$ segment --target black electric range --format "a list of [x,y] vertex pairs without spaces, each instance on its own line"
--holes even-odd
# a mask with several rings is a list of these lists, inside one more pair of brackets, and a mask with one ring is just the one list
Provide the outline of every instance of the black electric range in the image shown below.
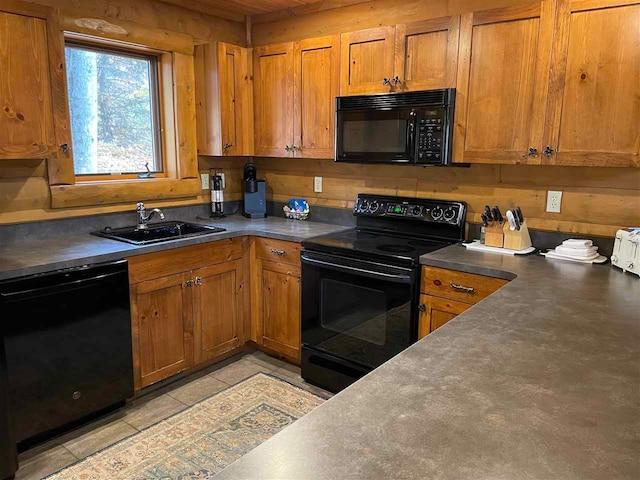
[[343,232],[316,237],[303,242],[302,263],[302,376],[309,382],[335,392],[344,388],[415,342],[418,337],[420,256],[463,240],[466,212],[466,205],[462,202],[360,194],[355,201],[354,214],[357,218],[356,228]]

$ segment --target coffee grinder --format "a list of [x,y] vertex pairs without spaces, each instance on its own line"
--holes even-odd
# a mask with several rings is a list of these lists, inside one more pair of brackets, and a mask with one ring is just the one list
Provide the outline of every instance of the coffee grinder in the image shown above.
[[244,206],[243,215],[248,218],[264,218],[267,216],[266,209],[266,181],[257,179],[257,173],[255,165],[251,163],[246,163],[243,170],[244,188]]
[[210,218],[221,218],[225,217],[223,204],[224,202],[224,197],[223,193],[224,185],[223,176],[219,172],[211,173],[211,211]]

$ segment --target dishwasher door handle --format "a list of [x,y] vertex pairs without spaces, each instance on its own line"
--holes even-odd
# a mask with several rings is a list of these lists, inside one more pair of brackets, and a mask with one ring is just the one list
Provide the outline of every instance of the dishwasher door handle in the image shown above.
[[122,275],[123,271],[117,271],[97,275],[92,277],[85,278],[32,289],[25,289],[20,291],[10,292],[0,292],[0,299],[6,303],[24,300],[31,298],[36,298],[66,292],[93,286],[113,277]]

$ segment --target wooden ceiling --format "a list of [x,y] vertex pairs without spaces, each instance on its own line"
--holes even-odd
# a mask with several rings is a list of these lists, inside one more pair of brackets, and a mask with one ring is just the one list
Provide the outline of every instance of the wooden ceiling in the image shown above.
[[158,0],[164,3],[173,4],[199,12],[224,18],[236,21],[244,21],[245,16],[262,14],[299,7],[304,7],[313,4],[323,2],[323,0]]

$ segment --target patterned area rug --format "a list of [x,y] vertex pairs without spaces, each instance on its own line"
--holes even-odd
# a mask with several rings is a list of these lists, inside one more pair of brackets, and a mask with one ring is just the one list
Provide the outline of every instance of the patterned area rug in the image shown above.
[[321,404],[324,400],[304,390],[279,379],[259,373],[211,397],[48,477],[48,480],[195,480],[210,479],[218,472],[278,432]]

